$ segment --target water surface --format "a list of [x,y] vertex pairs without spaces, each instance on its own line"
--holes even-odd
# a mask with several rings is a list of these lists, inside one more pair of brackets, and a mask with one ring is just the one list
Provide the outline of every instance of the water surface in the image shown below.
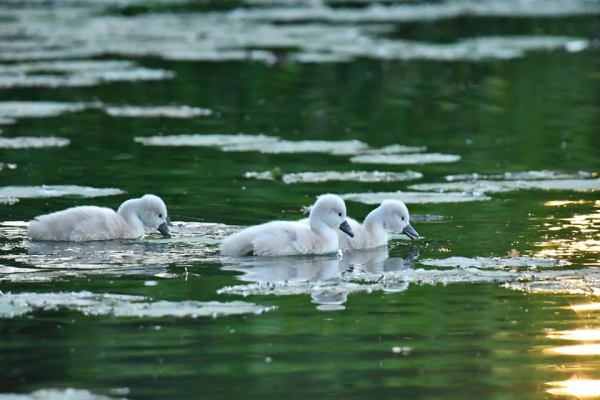
[[[600,397],[596,300],[600,264],[598,160],[600,156],[599,107],[598,2],[547,2],[547,8],[485,1],[474,10],[459,2],[369,5],[355,2],[332,2],[331,8],[239,3],[203,6],[192,2],[133,2],[123,8],[110,1],[15,5],[7,1],[0,20],[3,65],[0,69],[0,159],[0,291],[32,296],[23,315],[1,314],[0,392],[10,394],[72,388],[111,398],[277,398],[544,399],[570,395]],[[395,196],[408,202],[413,226],[423,237],[415,242],[394,234],[386,250],[334,256],[263,260],[220,257],[218,241],[241,227],[276,219],[300,219],[319,193],[345,194],[348,214],[361,220],[383,196]],[[26,237],[26,221],[40,214],[86,203],[115,208],[126,199],[153,192],[165,199],[173,225],[170,241],[153,231],[141,240],[102,243],[31,243]],[[258,305],[234,316],[226,312],[149,315],[154,309],[136,316],[78,308],[67,299],[85,291],[97,295],[143,296],[146,302],[167,302],[179,309],[211,302]],[[32,299],[58,295],[62,305],[50,309]]]

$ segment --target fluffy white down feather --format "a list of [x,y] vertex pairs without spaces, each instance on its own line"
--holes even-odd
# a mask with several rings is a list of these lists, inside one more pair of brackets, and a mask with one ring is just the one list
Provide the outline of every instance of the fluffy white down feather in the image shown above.
[[32,240],[69,241],[81,242],[85,241],[138,238],[144,236],[144,226],[157,229],[166,237],[171,237],[166,223],[167,213],[166,206],[160,197],[148,194],[138,199],[131,199],[124,202],[116,212],[110,208],[93,206],[79,206],[56,212],[35,217],[28,225],[28,235]]
[[327,194],[319,197],[311,210],[308,223],[303,223],[299,221],[274,221],[250,227],[226,237],[221,245],[221,254],[231,256],[243,256],[247,255],[262,256],[283,256],[307,254],[327,254],[339,251],[337,230],[346,229],[346,209],[344,201],[337,195]]

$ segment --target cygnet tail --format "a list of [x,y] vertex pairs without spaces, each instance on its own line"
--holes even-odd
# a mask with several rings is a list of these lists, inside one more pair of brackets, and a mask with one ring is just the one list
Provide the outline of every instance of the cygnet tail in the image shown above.
[[248,235],[243,234],[246,232],[238,232],[225,238],[221,244],[220,251],[222,255],[231,256],[244,256],[253,255],[253,246]]
[[45,228],[45,224],[40,221],[36,219],[34,219],[29,222],[28,229],[28,236],[33,240],[48,240],[51,236]]
[[28,236],[33,240],[64,241],[68,241],[71,239],[72,227],[66,226],[61,219],[61,215],[56,213],[40,216],[39,216],[30,221],[28,225]]

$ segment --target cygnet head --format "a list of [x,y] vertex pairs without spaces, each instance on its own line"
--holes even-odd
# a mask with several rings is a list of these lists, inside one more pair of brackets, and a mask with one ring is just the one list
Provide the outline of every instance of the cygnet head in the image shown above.
[[416,231],[410,224],[409,218],[410,220],[409,212],[405,204],[401,201],[388,199],[383,201],[379,207],[380,211],[379,212],[384,224],[384,228],[390,231],[403,233],[413,240],[419,238],[419,235]]
[[156,229],[164,236],[168,238],[172,238],[167,225],[167,209],[165,204],[160,197],[150,194],[146,194],[138,200],[139,202],[137,206],[137,213],[144,225]]
[[312,227],[314,221],[322,221],[327,225],[335,229],[339,229],[351,237],[354,237],[354,234],[346,220],[346,207],[343,199],[336,195],[330,194],[320,195],[317,201],[311,209],[309,218]]

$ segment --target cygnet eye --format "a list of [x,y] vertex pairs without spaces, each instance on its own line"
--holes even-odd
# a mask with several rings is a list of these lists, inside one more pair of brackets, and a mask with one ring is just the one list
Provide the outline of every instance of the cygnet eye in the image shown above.
[[161,218],[164,216],[161,214],[158,215],[160,219]]
[[403,217],[401,217],[402,220],[406,220],[405,219],[404,215]]
[[338,216],[340,216],[341,218],[342,214],[341,211],[340,213],[339,211]]

